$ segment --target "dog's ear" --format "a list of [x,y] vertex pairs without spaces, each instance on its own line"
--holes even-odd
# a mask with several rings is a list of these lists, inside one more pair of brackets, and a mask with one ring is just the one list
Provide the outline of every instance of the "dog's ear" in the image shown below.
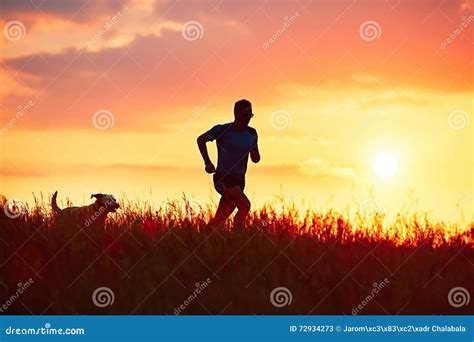
[[101,194],[92,194],[90,198],[92,199],[93,198],[99,199],[101,197],[105,195]]

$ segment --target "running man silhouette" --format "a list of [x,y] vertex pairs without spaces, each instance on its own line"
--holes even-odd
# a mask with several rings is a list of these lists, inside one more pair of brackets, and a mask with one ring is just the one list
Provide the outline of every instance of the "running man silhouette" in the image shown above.
[[[253,115],[251,102],[245,99],[236,102],[234,106],[234,121],[230,123],[216,125],[209,130],[198,137],[197,142],[199,149],[205,164],[205,171],[210,174],[214,173],[213,178],[215,189],[221,196],[215,217],[210,224],[215,228],[222,227],[227,219],[237,207],[239,209],[234,220],[234,228],[244,228],[245,224],[246,218],[250,210],[251,203],[244,193],[245,179],[249,153],[253,163],[258,163],[260,160],[257,131],[248,125]],[[218,156],[217,170],[209,157],[206,142],[216,140]]]

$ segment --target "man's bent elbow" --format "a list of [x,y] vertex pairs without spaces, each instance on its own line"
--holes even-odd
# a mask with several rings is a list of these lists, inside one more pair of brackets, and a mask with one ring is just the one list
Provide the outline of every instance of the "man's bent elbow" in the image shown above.
[[206,143],[206,137],[203,135],[201,135],[197,137],[196,141],[198,145],[202,145]]

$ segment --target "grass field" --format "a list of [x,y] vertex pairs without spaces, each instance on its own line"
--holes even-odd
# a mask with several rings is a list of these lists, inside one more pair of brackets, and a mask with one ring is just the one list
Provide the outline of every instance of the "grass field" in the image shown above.
[[216,232],[205,227],[214,208],[199,208],[186,200],[155,209],[147,203],[121,202],[122,207],[116,214],[110,214],[105,229],[81,227],[75,221],[53,226],[49,206],[41,202],[12,219],[0,210],[0,291],[3,314],[302,314],[472,314],[472,302],[464,305],[452,305],[451,290],[461,286],[472,294],[473,254],[473,225],[463,227],[441,222],[432,222],[425,215],[402,214],[392,224],[386,224],[382,213],[375,212],[368,218],[361,213],[350,218],[347,214],[334,211],[300,213],[290,206],[277,213],[270,205],[253,211],[246,231],[233,231],[229,225]]

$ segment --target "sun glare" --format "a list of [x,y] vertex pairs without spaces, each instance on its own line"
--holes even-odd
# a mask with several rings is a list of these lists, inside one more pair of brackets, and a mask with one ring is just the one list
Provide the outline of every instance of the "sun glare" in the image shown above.
[[392,154],[386,153],[381,153],[376,155],[373,161],[372,167],[374,174],[380,178],[387,179],[391,178],[395,176],[398,170],[398,161],[396,157]]

